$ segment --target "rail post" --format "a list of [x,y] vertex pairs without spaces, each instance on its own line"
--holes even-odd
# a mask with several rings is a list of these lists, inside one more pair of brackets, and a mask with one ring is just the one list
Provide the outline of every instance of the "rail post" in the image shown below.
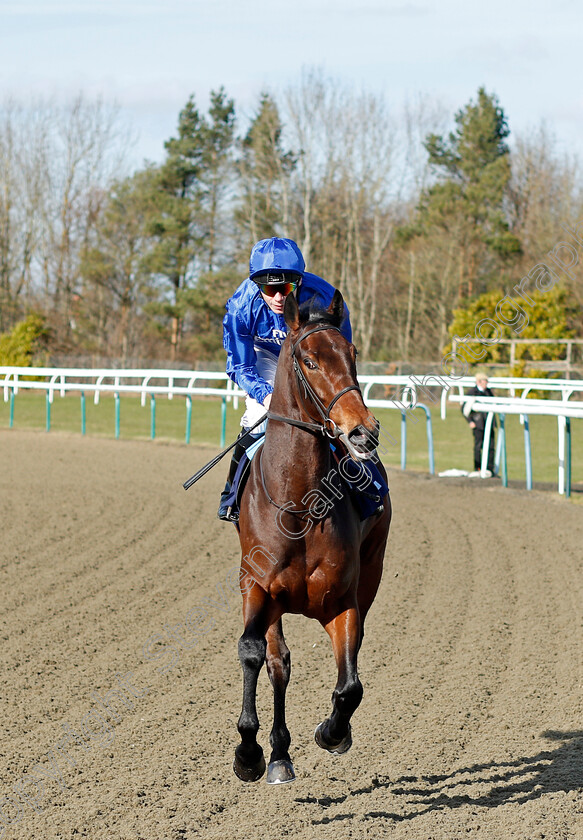
[[432,430],[432,421],[430,409],[425,405],[421,403],[417,403],[417,408],[421,408],[424,410],[426,417],[426,429],[428,449],[429,471],[431,475],[435,474],[434,448]]
[[115,439],[119,439],[120,435],[120,397],[117,391],[114,395],[115,407]]
[[481,466],[480,471],[483,478],[485,476],[488,466],[488,462],[490,447],[490,441],[492,433],[494,416],[493,412],[489,412],[486,417],[483,441],[482,447]]
[[150,436],[153,441],[156,435],[156,401],[155,396],[152,392],[151,397],[151,411]]
[[499,436],[500,444],[500,457],[501,473],[502,485],[507,488],[508,484],[507,463],[506,435],[505,430],[505,414],[500,414],[499,418],[500,422],[500,432]]
[[562,416],[557,416],[558,436],[558,494],[565,495],[565,469],[566,457],[565,453],[566,447],[566,417]]
[[523,415],[524,431],[525,462],[526,474],[526,490],[532,490],[533,484],[532,465],[531,444],[530,439],[529,420],[528,415]]
[[185,441],[186,445],[190,443],[191,431],[192,407],[192,399],[190,395],[186,395],[186,420]]
[[226,437],[226,407],[227,409],[226,401],[226,397],[222,397],[221,408],[221,431],[220,446],[222,449],[225,445]]
[[566,425],[565,424],[566,438],[566,454],[565,460],[566,464],[565,475],[565,494],[568,499],[571,494],[571,422],[571,417],[565,417]]

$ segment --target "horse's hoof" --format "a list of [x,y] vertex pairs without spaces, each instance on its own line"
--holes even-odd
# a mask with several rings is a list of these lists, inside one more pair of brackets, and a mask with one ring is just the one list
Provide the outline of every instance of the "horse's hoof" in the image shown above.
[[296,779],[292,762],[284,759],[271,762],[268,766],[266,780],[268,784],[282,784],[294,781]]
[[241,763],[237,756],[235,758],[233,764],[233,769],[236,776],[243,782],[253,782],[259,780],[264,774],[266,767],[264,756],[262,754],[259,761],[256,765],[248,766]]
[[324,733],[326,722],[325,720],[315,729],[314,737],[317,744],[322,748],[335,755],[339,755],[348,751],[352,745],[351,727],[349,723],[348,727],[348,731],[345,737],[338,743],[330,742],[325,738]]

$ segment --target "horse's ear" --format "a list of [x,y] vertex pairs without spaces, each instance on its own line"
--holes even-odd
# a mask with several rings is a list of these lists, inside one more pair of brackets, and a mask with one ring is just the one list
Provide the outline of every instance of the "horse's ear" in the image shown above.
[[333,296],[331,303],[327,310],[331,317],[338,320],[340,322],[342,320],[344,313],[344,301],[340,291],[336,289]]
[[299,329],[300,324],[299,307],[295,295],[291,293],[287,295],[284,307],[284,318],[289,329],[293,331]]

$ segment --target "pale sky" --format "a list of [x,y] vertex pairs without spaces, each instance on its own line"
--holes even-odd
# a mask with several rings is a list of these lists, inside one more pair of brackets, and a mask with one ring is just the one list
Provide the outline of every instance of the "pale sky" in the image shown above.
[[72,98],[80,92],[120,105],[123,117],[139,136],[134,156],[137,165],[145,158],[162,160],[164,140],[175,133],[178,113],[192,93],[201,109],[206,110],[209,92],[223,85],[242,116],[252,114],[262,88],[277,91],[299,81],[302,69],[319,68],[327,75],[355,88],[384,94],[397,110],[405,100],[421,93],[433,95],[454,112],[473,99],[480,84],[497,94],[513,131],[533,130],[544,119],[564,151],[575,151],[583,158],[583,69],[582,65],[583,5],[580,0],[491,0],[480,4],[467,0],[287,0],[159,0],[0,0],[0,101],[10,97],[26,103],[36,95]]

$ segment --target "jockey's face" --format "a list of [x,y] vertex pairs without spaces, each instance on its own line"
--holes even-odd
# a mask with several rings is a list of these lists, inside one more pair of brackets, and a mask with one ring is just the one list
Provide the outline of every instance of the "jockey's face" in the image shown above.
[[278,291],[275,295],[271,296],[267,296],[265,293],[261,292],[261,294],[268,307],[275,313],[279,314],[283,314],[285,302],[287,297]]
[[283,314],[286,299],[289,294],[294,294],[299,286],[299,280],[294,279],[290,282],[285,282],[273,284],[259,285],[261,296],[269,308],[276,314]]

